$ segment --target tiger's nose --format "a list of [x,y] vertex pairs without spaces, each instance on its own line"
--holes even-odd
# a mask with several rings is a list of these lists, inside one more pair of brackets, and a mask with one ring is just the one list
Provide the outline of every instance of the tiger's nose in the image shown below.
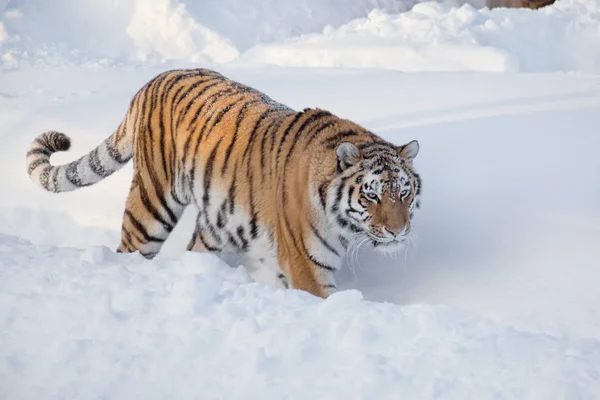
[[395,237],[396,237],[400,235],[404,235],[408,233],[409,229],[407,226],[391,227],[387,226],[383,228],[385,232]]

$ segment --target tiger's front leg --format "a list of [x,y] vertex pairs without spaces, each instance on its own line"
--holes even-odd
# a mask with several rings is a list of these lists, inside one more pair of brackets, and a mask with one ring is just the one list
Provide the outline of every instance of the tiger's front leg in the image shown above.
[[289,282],[291,288],[302,290],[306,291],[314,295],[322,298],[326,298],[337,291],[334,275],[335,269],[323,264],[309,256],[304,254],[295,254],[287,260],[287,272],[286,276]]

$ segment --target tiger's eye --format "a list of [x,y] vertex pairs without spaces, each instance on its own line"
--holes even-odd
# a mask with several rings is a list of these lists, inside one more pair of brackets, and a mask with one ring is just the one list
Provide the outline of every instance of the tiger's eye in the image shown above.
[[356,183],[359,184],[362,182],[362,177],[360,176],[356,178]]

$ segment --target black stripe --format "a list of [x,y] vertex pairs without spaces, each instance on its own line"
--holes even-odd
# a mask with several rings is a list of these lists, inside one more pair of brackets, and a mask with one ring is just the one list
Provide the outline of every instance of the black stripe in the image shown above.
[[153,205],[144,185],[139,185],[140,198],[143,204],[146,209],[154,218],[156,220],[161,223],[166,231],[170,233],[173,229],[174,225],[166,221],[157,209]]
[[[150,92],[150,107],[147,116],[148,120],[146,125],[149,142],[153,143],[155,139],[154,138],[152,119],[152,115],[156,110],[156,104],[158,99],[158,95],[163,83],[172,76],[170,72],[165,72],[154,79],[154,86]],[[152,159],[154,159],[154,150],[152,146],[146,146],[146,151],[150,154]]]
[[203,209],[206,210],[210,203],[210,199],[209,194],[212,181],[212,175],[214,164],[218,149],[222,142],[223,138],[222,136],[212,150],[207,160],[205,167],[203,185],[204,191],[202,201],[203,199]]
[[228,239],[229,243],[233,245],[234,247],[239,248],[241,248],[240,247],[235,239],[231,233],[228,233]]
[[[161,162],[165,178],[170,182],[171,171],[167,166],[167,154],[165,146],[165,137],[164,110],[167,105],[169,95],[176,84],[181,80],[193,75],[188,73],[184,73],[174,77],[172,80],[165,84],[161,97],[159,112],[159,143]],[[174,116],[171,113],[171,122]],[[171,131],[171,136],[173,136],[173,131]],[[171,129],[172,127],[172,121],[171,123]]]
[[73,162],[69,164],[68,164],[66,168],[66,177],[69,182],[75,186],[80,187],[88,186],[91,184],[89,183],[85,183],[85,184],[82,182],[78,173],[78,168],[79,162]]
[[[176,148],[176,135],[175,133],[177,129],[176,122],[176,105],[175,100],[179,95],[186,87],[181,85],[175,92],[171,100],[171,121],[170,119],[171,125],[171,152],[175,155],[171,160],[171,167],[175,175],[177,173],[176,168],[177,153]],[[177,202],[181,205],[183,205],[173,194],[172,190],[172,194],[176,202]]]
[[225,226],[227,218],[225,213],[226,207],[226,202],[224,202],[221,207],[217,215],[217,220],[216,222],[217,228],[221,229]]
[[[296,117],[283,133],[281,140],[277,149],[277,156],[275,159],[276,162],[279,162],[279,158],[281,155],[281,151],[283,150],[283,146],[287,139],[289,134],[297,123],[300,122],[300,118],[306,115],[306,113],[299,113]],[[301,132],[312,120],[313,116],[310,116],[301,124],[296,133],[296,137],[298,136],[298,132],[302,133]],[[287,155],[291,154],[291,148]],[[292,143],[291,147],[294,148],[294,143]]]
[[338,133],[333,136],[326,139],[322,142],[321,143],[322,145],[326,145],[329,150],[336,148],[339,144],[341,140],[350,137],[357,136],[358,132],[351,130],[347,131],[346,131]]
[[[107,154],[115,161],[120,164],[123,164],[129,161],[130,157],[128,158],[124,158],[120,153],[118,148],[114,145],[108,141],[105,141],[106,148],[107,150]],[[110,172],[114,172],[114,170]]]
[[384,142],[379,140],[374,140],[376,141],[361,143],[357,145],[359,149],[361,151],[374,146],[388,146],[388,144]]
[[187,114],[194,103],[199,98],[211,88],[219,84],[221,81],[214,82],[213,78],[209,78],[209,79],[198,81],[188,87],[186,91],[180,97],[177,101],[174,100],[175,105],[174,108],[177,109],[183,100],[194,90],[198,87],[206,83],[210,83],[204,87],[192,98],[188,101],[183,109],[179,114],[177,121],[178,127],[182,120]]
[[[293,113],[289,113],[282,116],[281,115],[277,117],[275,122],[270,124],[265,130],[263,134],[263,138],[265,143],[270,138],[271,139],[270,152],[267,154],[271,157],[271,161],[268,168],[262,170],[262,175],[261,181],[265,182],[264,181],[265,176],[267,170],[270,177],[277,171],[273,166],[272,155],[274,147],[274,143],[276,139],[277,133],[283,124],[289,116],[293,115]],[[261,166],[266,165],[263,163],[266,163],[265,158],[267,157],[266,150],[261,149]]]
[[325,285],[321,285],[325,288],[330,288],[337,289],[337,287],[333,284],[323,284]]
[[167,203],[164,191],[164,185],[162,185],[156,173],[155,169],[151,168],[146,170],[147,174],[150,178],[150,181],[153,187],[155,193],[155,197],[159,200],[161,206],[167,213],[173,225],[175,225],[179,219],[172,210]]
[[274,118],[271,122],[263,131],[263,136],[261,142],[260,160],[261,172],[261,182],[264,182],[265,176],[265,146],[268,135],[270,131],[277,123],[281,124],[284,118]]
[[342,177],[341,180],[336,192],[335,202],[332,206],[332,211],[336,213],[339,209],[339,204],[341,201],[345,187],[345,185],[346,181],[351,177]]
[[164,110],[167,105],[168,98],[173,87],[182,79],[190,75],[182,71],[180,72],[173,72],[169,81],[165,83],[160,97],[159,108],[159,157],[160,157],[163,170],[163,174],[167,181],[170,181],[170,171],[167,166],[167,154],[165,146],[166,133],[164,119]]
[[205,223],[205,230],[209,232],[214,240],[219,244],[222,242],[221,238],[218,233],[217,235],[216,229],[212,225],[208,219],[208,214],[206,213],[202,215],[204,215]]
[[33,149],[29,150],[26,154],[26,157],[28,157],[32,155],[43,155],[49,157],[52,153],[53,152],[49,149],[45,148],[35,148],[37,149]]
[[[258,235],[258,230],[257,219],[258,217],[255,210],[254,195],[253,170],[251,164],[252,157],[250,156],[247,160],[247,167],[246,169],[247,173],[249,193],[250,213],[251,217],[250,224],[251,237],[255,240]],[[251,152],[254,144],[254,139],[257,135],[257,131],[260,123],[260,117],[259,120],[255,125],[253,130],[251,134],[252,135],[246,148],[246,152]],[[265,112],[260,116],[264,115],[264,120],[269,114]]]
[[300,126],[295,135],[289,150],[286,157],[284,161],[284,173],[287,168],[289,161],[294,150],[299,140],[299,136],[304,133],[306,128],[311,124],[316,121],[318,121],[323,118],[332,115],[326,111],[318,111],[312,115]]
[[255,209],[254,198],[254,191],[253,176],[250,166],[248,168],[249,193],[250,213],[251,217],[250,226],[251,235],[252,239],[256,239],[258,235],[257,216]]
[[198,137],[195,140],[195,148],[193,153],[189,152],[189,148],[195,135],[194,136],[195,131],[192,129],[192,125],[194,125],[197,119],[205,107],[211,107],[214,103],[214,102],[219,100],[219,96],[231,91],[231,88],[226,90],[221,90],[214,93],[204,100],[204,101],[197,110],[192,120],[188,125],[187,131],[192,133],[190,133],[184,145],[184,152],[182,161],[184,166],[186,165],[187,159],[189,156],[193,157],[197,155],[198,149],[203,137],[211,117],[205,121],[202,127],[199,131]]
[[362,231],[359,227],[352,223],[346,220],[339,215],[337,216],[336,217],[336,221],[340,227],[344,228],[348,227],[349,229],[355,233],[363,232]]
[[[195,143],[195,147],[193,153],[190,153],[187,147],[184,149],[183,162],[185,168],[186,160],[187,156],[189,155],[193,158],[198,155],[198,150],[204,136],[204,134],[210,121],[210,116],[209,120],[205,121],[205,122],[200,130],[197,138]],[[192,166],[190,174],[193,180],[190,183],[190,187],[193,194],[194,191],[195,181],[193,178],[195,174],[196,166],[197,163],[195,159],[192,160]],[[186,141],[186,147],[190,142],[193,134],[188,137],[188,140]],[[208,104],[206,101],[200,108],[198,112],[204,108]],[[219,140],[219,144],[220,144],[225,136],[222,136]],[[216,97],[215,101],[219,99]],[[213,95],[211,98],[215,97]],[[212,103],[209,105],[212,106]]]
[[225,114],[231,110],[234,107],[244,100],[243,98],[238,98],[238,99],[224,107],[225,108],[221,109],[214,119],[212,125],[207,133],[207,138],[212,132],[212,131],[221,121]]
[[268,109],[262,113],[258,119],[255,123],[251,132],[250,137],[243,155],[242,159],[245,159],[251,148],[255,140],[257,135],[256,134],[259,127],[263,120],[264,121],[268,116],[268,115],[278,111],[279,110],[273,109]]
[[28,174],[30,174],[39,166],[43,164],[49,164],[48,160],[44,158],[40,158],[40,159],[35,160],[29,164],[28,169]]
[[[177,122],[178,127],[184,117],[188,115],[189,110],[196,101],[198,99],[207,91],[221,82],[214,82],[207,85],[200,90],[186,105],[183,110],[179,115]],[[188,129],[188,136],[184,144],[184,152],[182,160],[183,165],[185,165],[187,156],[193,135],[193,132],[189,132],[189,127]],[[206,101],[201,102],[201,107],[205,107]],[[191,88],[187,93],[182,96],[182,99],[192,90]],[[198,86],[206,82],[198,82]],[[207,81],[210,82],[210,80]]]
[[277,153],[275,159],[275,163],[278,163],[283,146],[286,141],[288,136],[295,124],[297,124],[300,120],[300,119],[306,115],[306,113],[297,113],[293,120],[292,121],[283,132],[281,139],[279,143]]
[[231,94],[236,94],[235,90],[229,86],[228,88],[220,90],[214,93],[207,97],[201,106],[197,109],[189,123],[187,128],[189,131],[196,122],[202,113],[206,105],[211,106],[215,103],[219,101],[223,96]]
[[48,190],[49,190],[49,175],[51,171],[52,171],[54,167],[50,165],[46,166],[46,168],[45,166],[40,175],[39,180],[42,186]]
[[152,236],[147,231],[140,221],[137,220],[132,213],[128,210],[126,210],[124,215],[127,215],[130,220],[132,224],[136,229],[143,237],[145,241],[145,243],[154,242],[160,243],[164,242],[164,239]]
[[247,250],[248,248],[248,241],[245,239],[244,234],[245,232],[243,226],[238,226],[236,232],[242,244],[241,247],[243,250]]
[[[127,252],[131,252],[133,247],[131,243],[131,236],[128,231],[124,230],[122,230],[121,244],[123,244]],[[116,252],[121,253],[124,251],[117,249]]]
[[313,233],[319,240],[322,244],[324,246],[333,253],[339,257],[341,255],[321,236],[315,227],[311,224],[310,225],[311,229]]
[[335,272],[336,270],[335,268],[325,264],[317,260],[311,255],[309,253],[309,259],[316,265],[320,268],[324,269],[328,271]]
[[324,211],[326,210],[326,206],[327,188],[329,182],[325,182],[320,185],[318,190],[321,206]]
[[34,138],[34,143],[43,148],[46,148],[52,151],[52,147],[47,138],[48,134],[49,133],[45,133],[43,134],[35,139]]
[[55,192],[59,192],[60,186],[59,188],[58,180],[58,176],[60,169],[61,168],[57,167],[55,168],[54,168],[52,176],[53,187],[53,191]]
[[395,152],[387,147],[381,146],[373,149],[371,149],[367,152],[363,154],[364,159],[365,158],[369,158],[376,154],[379,155],[383,154],[394,157],[394,156],[398,156],[398,153]]
[[325,131],[328,128],[332,127],[336,125],[336,121],[335,120],[333,121],[329,121],[325,123],[314,132],[312,134],[305,146],[305,149],[311,144],[313,140],[317,138],[321,132]]
[[229,165],[229,159],[231,155],[234,145],[237,139],[240,126],[245,114],[245,112],[248,106],[255,104],[259,102],[259,100],[254,100],[246,102],[239,111],[237,116],[235,128],[232,140],[227,149],[225,153],[225,157],[222,170],[222,174],[225,174]]
[[335,268],[325,264],[316,259],[315,257],[310,254],[302,237],[299,238],[301,246],[300,248],[304,253],[310,260],[312,262],[319,267],[326,270],[334,272],[337,270]]
[[202,234],[202,230],[198,230],[198,238],[207,250],[210,251],[217,252],[221,250],[220,248],[214,247],[208,244],[204,238]]
[[234,171],[232,176],[232,180],[228,195],[229,207],[229,213],[232,214],[234,213],[235,203],[236,186],[237,172],[237,163],[234,168]]
[[97,175],[104,178],[110,175],[110,171],[106,171],[100,160],[99,153],[99,148],[97,147],[89,153],[88,164],[90,169]]

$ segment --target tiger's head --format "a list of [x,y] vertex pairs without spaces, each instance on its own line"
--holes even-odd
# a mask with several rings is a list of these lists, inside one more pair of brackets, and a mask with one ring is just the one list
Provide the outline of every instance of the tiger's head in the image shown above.
[[418,208],[421,185],[420,177],[413,168],[413,160],[419,152],[419,145],[417,141],[412,141],[405,145],[397,147],[385,142],[364,143],[358,145],[348,142],[340,143],[336,149],[337,161],[337,174],[332,182],[328,196],[328,211],[330,222],[337,225],[342,231],[346,231],[351,237],[370,241],[379,250],[386,252],[394,252],[403,248],[411,229],[411,221],[414,211]]

